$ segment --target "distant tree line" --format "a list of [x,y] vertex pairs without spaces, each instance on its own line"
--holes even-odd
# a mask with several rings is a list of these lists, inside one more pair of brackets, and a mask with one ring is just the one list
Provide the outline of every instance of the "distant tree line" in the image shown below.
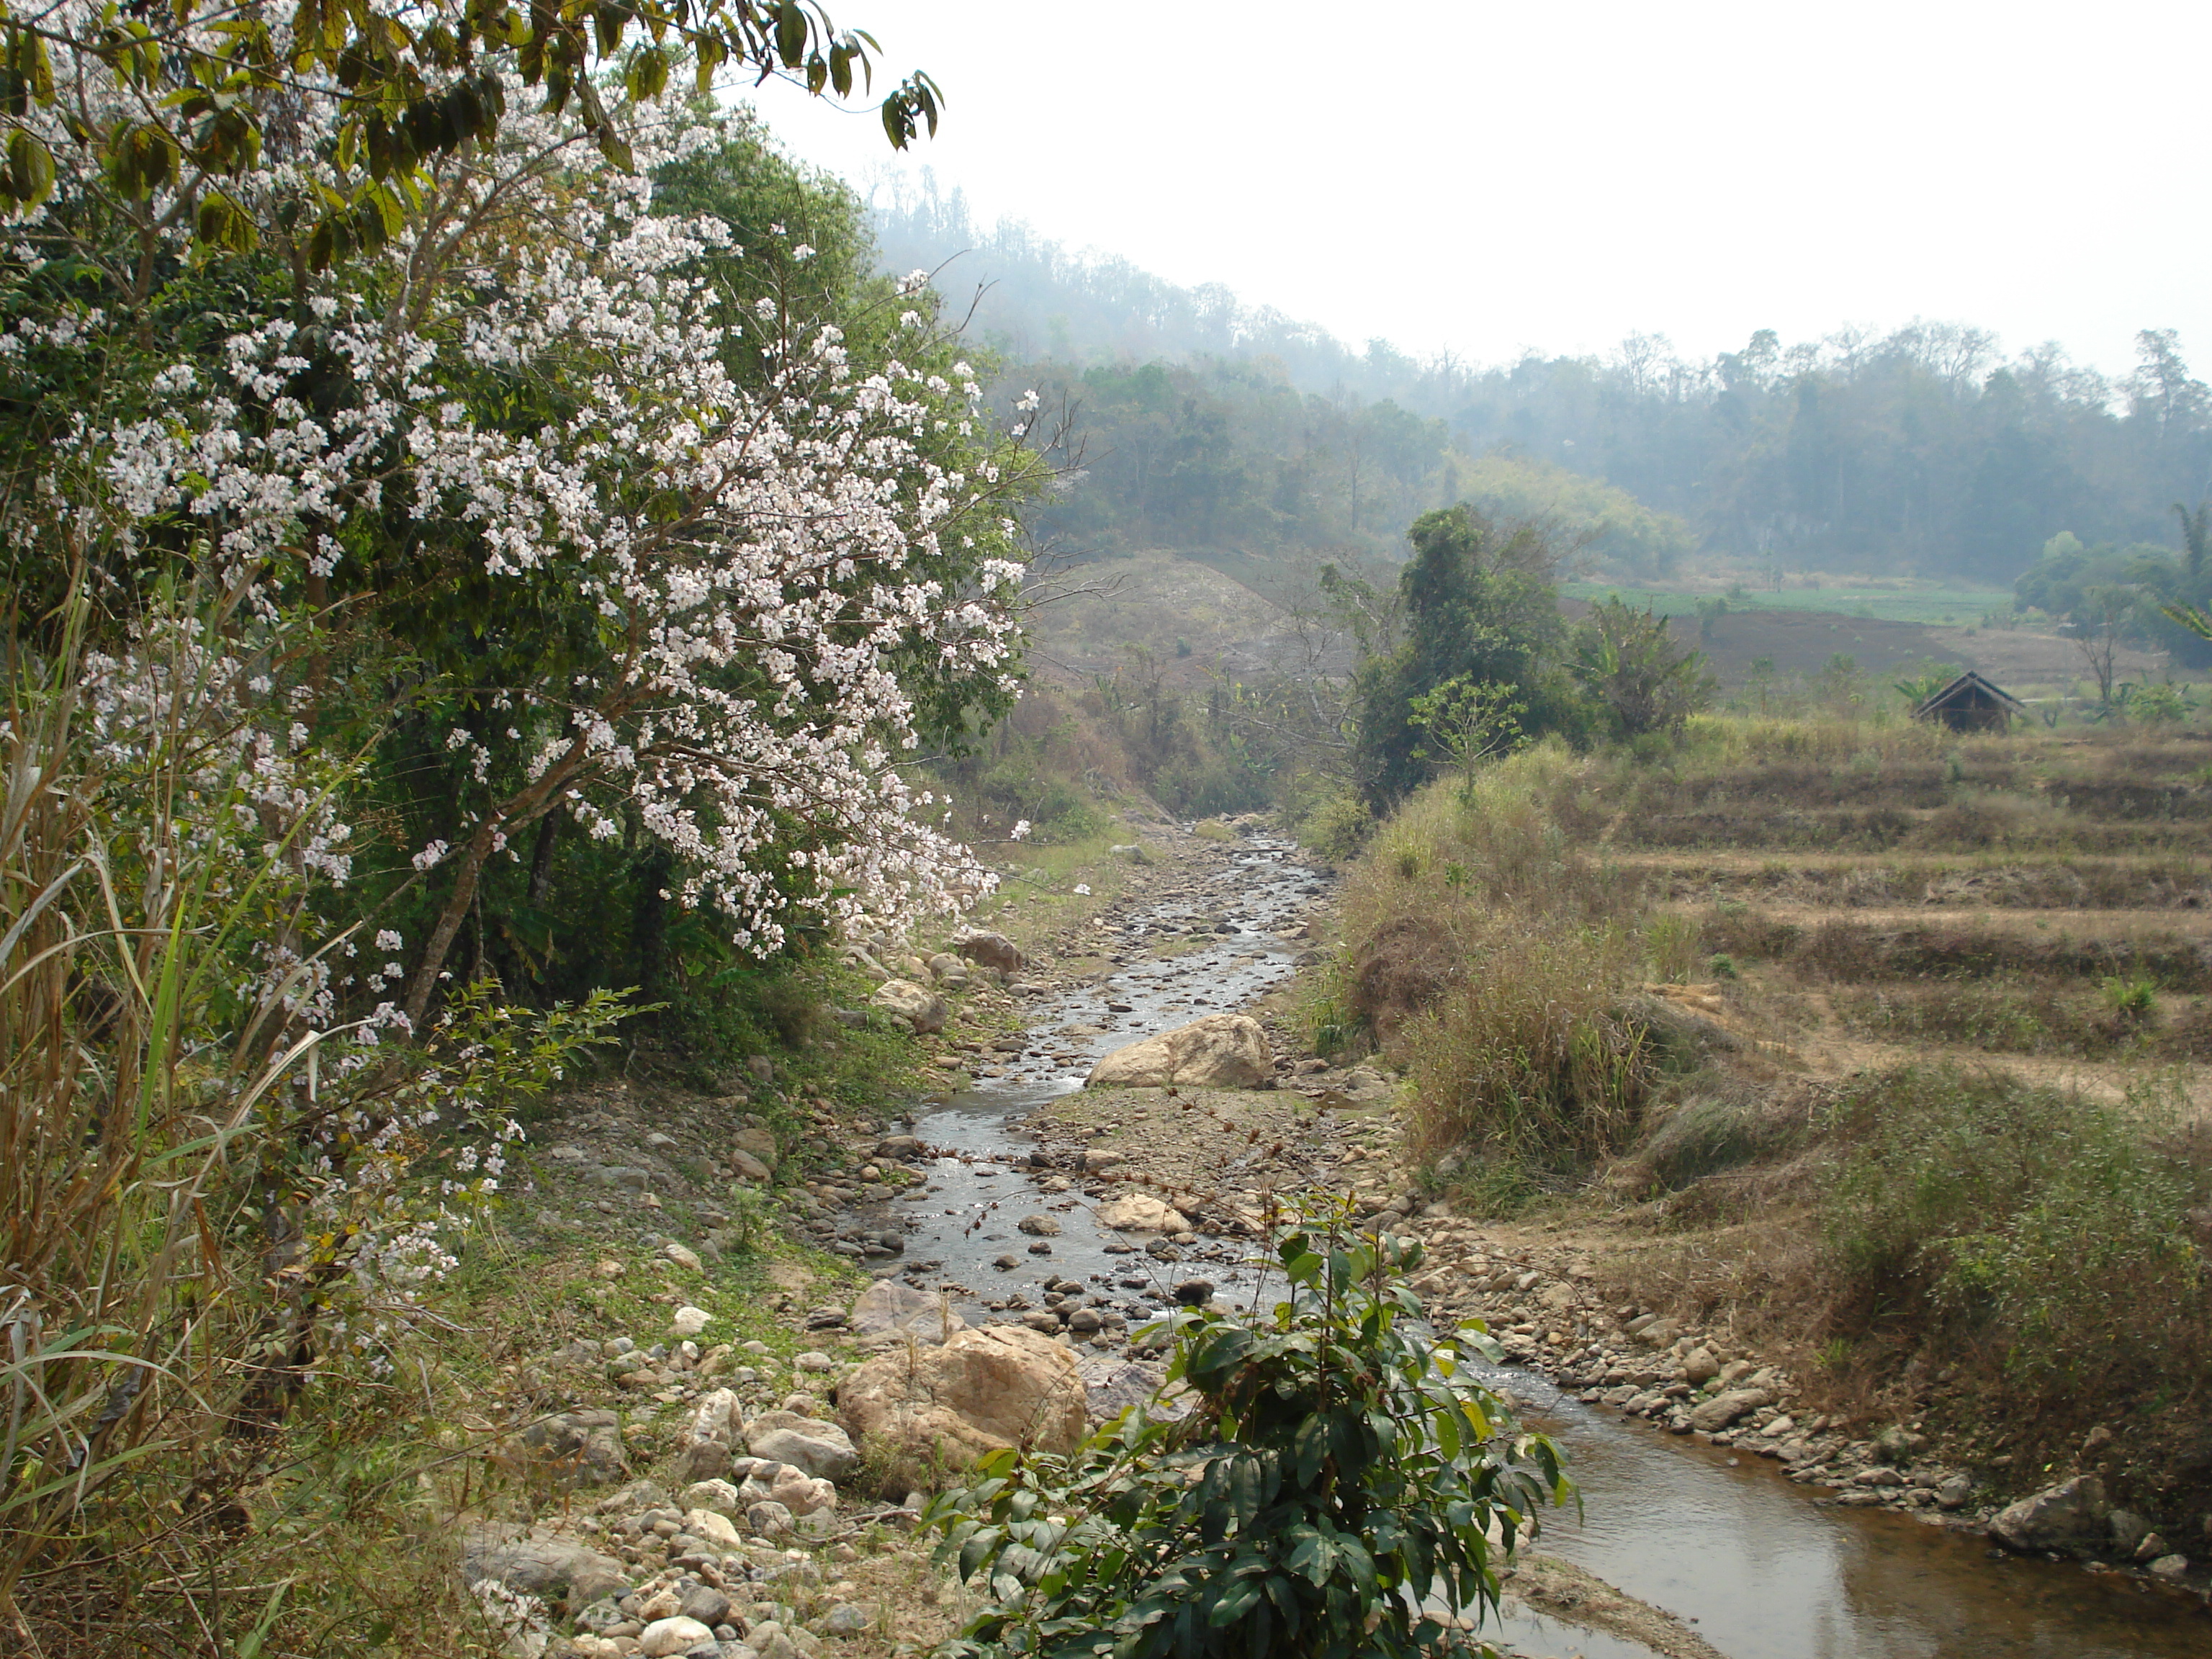
[[[1788,572],[1843,568],[2009,582],[2062,531],[2097,544],[2175,543],[2172,505],[2212,495],[2212,392],[2190,372],[2172,330],[2145,330],[2132,372],[2115,378],[2074,363],[2053,343],[2002,357],[1994,336],[1959,324],[1918,322],[1882,336],[1851,329],[1792,346],[1763,329],[1740,350],[1686,360],[1659,336],[1634,336],[1606,356],[1534,356],[1486,368],[1443,356],[1419,362],[1376,339],[1359,349],[1215,285],[1182,289],[1118,259],[1073,252],[1017,225],[979,228],[958,192],[941,194],[925,183],[876,198],[878,239],[896,269],[944,267],[939,286],[962,306],[979,285],[974,325],[1000,349],[1011,379],[1060,382],[1084,405],[1092,465],[1042,523],[1067,538],[1092,544],[1385,548],[1415,513],[1467,498],[1511,516],[1519,497],[1559,495],[1531,481],[1562,471],[1607,482],[1657,523],[1607,545],[1601,510],[1566,518],[1615,569],[1653,575],[1698,544]],[[1453,467],[1503,463],[1533,468],[1502,494]]]
[[1774,570],[1844,566],[2009,580],[2062,531],[2093,542],[2166,541],[2175,534],[2172,503],[2200,501],[2212,486],[2212,394],[2188,373],[2172,330],[2142,332],[2136,372],[2118,380],[2073,364],[2052,344],[2000,362],[1992,336],[1950,325],[1918,323],[1878,338],[1848,332],[1784,350],[1771,331],[1760,331],[1743,350],[1697,363],[1675,357],[1663,340],[1632,339],[1610,358],[1534,359],[1464,376],[1451,423],[1460,442],[1510,451],[1605,477],[1651,507],[1680,514],[1714,547],[1767,560]]

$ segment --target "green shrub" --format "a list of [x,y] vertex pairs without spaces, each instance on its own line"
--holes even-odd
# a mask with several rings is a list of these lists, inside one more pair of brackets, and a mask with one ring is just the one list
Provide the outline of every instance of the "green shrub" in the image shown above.
[[2156,983],[2147,976],[2109,976],[2102,980],[2100,988],[2103,1004],[2112,1013],[2133,1021],[2147,1021],[2156,1014]]
[[1299,838],[1307,846],[1331,862],[1345,863],[1358,856],[1376,827],[1376,821],[1357,794],[1346,791],[1324,798],[1299,824]]
[[1357,1030],[1357,1023],[1340,996],[1327,992],[1311,996],[1304,1009],[1304,1021],[1312,1053],[1318,1057],[1328,1058],[1343,1052],[1350,1046]]
[[1969,1329],[1995,1347],[2005,1373],[2039,1389],[2058,1390],[2087,1379],[2170,1370],[2201,1345],[2206,1308],[2203,1263],[2190,1237],[2190,1208],[2205,1200],[2206,1172],[2186,1158],[2160,1151],[2154,1134],[2167,1109],[2144,1099],[2121,1109],[2007,1078],[1933,1066],[1855,1079],[1837,1103],[1837,1125],[1856,1146],[1830,1191],[1826,1228],[1834,1271],[1861,1318],[1913,1310],[1936,1324]]
[[1172,1421],[1136,1407],[1095,1433],[1071,1460],[1001,1453],[980,1464],[974,1484],[939,1498],[923,1520],[947,1534],[939,1553],[993,1598],[946,1654],[1173,1659],[1354,1655],[1406,1659],[1471,1646],[1437,1614],[1494,1617],[1499,1605],[1498,1555],[1533,1532],[1535,1510],[1571,1495],[1552,1442],[1516,1426],[1505,1402],[1467,1372],[1468,1359],[1499,1353],[1478,1324],[1432,1339],[1403,1276],[1421,1261],[1418,1242],[1351,1236],[1348,1207],[1339,1202],[1277,1232],[1274,1252],[1288,1284],[1267,1311],[1185,1310],[1167,1322],[1175,1345],[1167,1375],[1194,1409]]

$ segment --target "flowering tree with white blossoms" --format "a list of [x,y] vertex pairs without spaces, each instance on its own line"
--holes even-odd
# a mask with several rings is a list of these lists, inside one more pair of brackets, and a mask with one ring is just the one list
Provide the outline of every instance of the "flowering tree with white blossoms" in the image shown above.
[[[473,991],[435,1008],[453,945],[486,872],[526,827],[560,813],[595,837],[635,830],[669,850],[672,890],[758,952],[808,925],[892,925],[953,908],[988,881],[908,772],[927,722],[918,700],[1006,696],[1015,668],[1011,509],[1031,471],[1021,434],[989,434],[974,374],[951,362],[916,291],[889,332],[905,344],[856,360],[839,325],[806,316],[772,275],[742,307],[716,274],[731,259],[802,272],[813,253],[796,234],[738,246],[721,219],[654,212],[654,171],[720,142],[712,112],[593,98],[534,112],[521,63],[502,51],[412,64],[426,99],[495,88],[504,118],[452,143],[426,144],[375,201],[380,232],[333,250],[326,228],[363,198],[344,149],[359,113],[338,77],[313,58],[230,88],[256,142],[180,147],[161,167],[117,164],[133,131],[227,117],[155,108],[143,64],[75,46],[114,13],[66,0],[35,18],[48,87],[9,104],[8,118],[53,165],[0,233],[0,422],[11,436],[0,528],[21,613],[10,658],[37,684],[7,726],[9,908],[43,920],[7,935],[48,971],[9,980],[26,997],[6,1106],[28,1239],[79,1200],[82,1240],[106,1229],[149,1273],[128,1311],[91,1305],[64,1266],[0,1285],[0,1328],[32,1335],[31,1361],[0,1360],[0,1385],[70,1376],[70,1417],[15,1443],[57,1479],[96,1465],[134,1421],[177,1295],[203,1295],[164,1252],[212,1259],[258,1230],[259,1273],[235,1279],[262,1394],[299,1387],[337,1319],[374,1328],[444,1263],[443,1209],[497,1179],[501,1085],[543,1079],[605,1023],[604,1005],[524,1040]],[[449,836],[397,846],[365,783],[379,735],[359,712],[382,701],[389,721],[436,715],[473,785]],[[380,866],[431,896],[425,938],[376,937],[351,895]],[[420,1164],[431,1112],[485,1117],[422,1210],[400,1180]],[[368,1064],[379,1036],[408,1028],[438,1053],[432,1070]],[[161,1078],[161,1115],[110,1110],[127,1047],[134,1075]],[[83,1477],[10,1488],[25,1504],[78,1502]],[[191,1204],[168,1202],[179,1146],[196,1146]],[[109,972],[64,972],[71,951],[105,938]],[[307,9],[243,7],[281,37]],[[153,1022],[125,1044],[108,992]],[[171,972],[191,975],[193,996],[153,995]],[[635,172],[605,161],[611,131]]]
[[[1012,667],[1008,502],[1027,471],[1013,452],[947,465],[929,435],[977,430],[980,388],[962,364],[951,379],[893,358],[856,370],[835,325],[814,324],[769,299],[738,316],[699,267],[731,250],[720,222],[654,216],[650,169],[716,139],[713,120],[682,108],[629,118],[637,174],[599,166],[583,125],[563,115],[508,115],[495,142],[427,160],[419,203],[382,249],[316,276],[303,256],[264,263],[290,278],[290,302],[165,362],[158,350],[64,437],[76,473],[101,481],[92,499],[56,502],[63,531],[143,567],[191,544],[266,618],[325,596],[398,527],[418,582],[427,563],[472,568],[496,627],[503,584],[535,605],[555,594],[587,635],[560,653],[561,674],[416,689],[479,715],[447,735],[487,785],[518,755],[521,769],[452,836],[410,852],[446,894],[406,988],[405,1014],[423,1018],[486,865],[544,813],[562,811],[605,836],[629,812],[676,854],[681,900],[719,908],[741,945],[771,951],[784,938],[786,911],[899,927],[988,884],[966,853],[931,827],[900,767],[915,750],[914,674],[1002,684]],[[290,157],[225,185],[264,225],[267,253],[282,256],[288,206],[327,186],[320,146],[301,139]],[[93,349],[143,319],[69,306],[15,319],[16,362]],[[86,257],[76,218],[103,184],[65,179],[25,225],[18,272],[35,288],[60,246]],[[740,251],[752,259],[805,261],[804,244]],[[757,385],[732,372],[733,347],[761,365]],[[907,315],[917,351],[934,343],[918,309]],[[14,539],[37,536],[18,512]]]

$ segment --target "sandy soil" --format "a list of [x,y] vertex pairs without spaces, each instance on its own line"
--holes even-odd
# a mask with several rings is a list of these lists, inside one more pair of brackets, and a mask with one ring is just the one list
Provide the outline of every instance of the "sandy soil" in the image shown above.
[[[1925,630],[1937,651],[1966,660],[1988,678],[2011,690],[2063,687],[2084,678],[2088,672],[2080,650],[2073,642],[2053,635],[2027,631],[1932,626]],[[2167,669],[2165,654],[2128,648],[2118,652],[2115,665],[2123,678],[2160,678]]]
[[1639,1643],[1666,1659],[1728,1659],[1680,1619],[1664,1610],[1626,1595],[1583,1569],[1554,1558],[1534,1555],[1518,1564],[1509,1583],[1509,1594],[1539,1611],[1568,1622]]

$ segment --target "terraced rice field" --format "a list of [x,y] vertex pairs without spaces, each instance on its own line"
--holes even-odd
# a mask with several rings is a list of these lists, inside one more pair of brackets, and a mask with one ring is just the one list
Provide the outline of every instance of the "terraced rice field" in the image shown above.
[[1967,1059],[2112,1096],[2153,1078],[2177,1082],[2201,1105],[2212,1096],[2212,733],[2033,732],[1960,741],[1910,732],[1815,756],[1753,751],[1627,774],[1619,802],[1580,802],[1614,862],[1658,907],[1674,963],[1712,986],[1729,1024],[1816,1071],[1840,1071],[1911,1057]]

